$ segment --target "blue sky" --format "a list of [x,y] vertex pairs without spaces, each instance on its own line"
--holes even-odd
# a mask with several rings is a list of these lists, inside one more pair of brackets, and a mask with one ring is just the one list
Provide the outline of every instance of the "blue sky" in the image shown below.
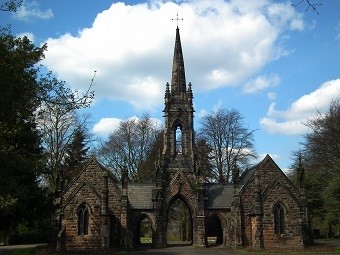
[[18,36],[27,35],[36,45],[49,44],[43,64],[74,89],[85,89],[90,83],[94,70],[98,70],[95,80],[95,103],[86,111],[92,115],[93,122],[89,129],[97,135],[103,137],[116,128],[120,120],[148,112],[152,117],[162,120],[163,99],[166,82],[170,82],[176,22],[171,20],[177,14],[185,19],[179,22],[185,65],[187,82],[192,82],[194,95],[195,127],[199,128],[200,118],[218,107],[239,109],[245,118],[245,126],[255,130],[255,147],[260,158],[269,153],[283,170],[291,165],[291,152],[300,148],[301,136],[309,131],[302,123],[316,115],[316,111],[325,112],[332,99],[340,96],[340,0],[316,0],[311,2],[323,4],[318,7],[319,16],[311,10],[305,12],[307,6],[304,2],[294,8],[291,4],[301,0],[284,1],[248,0],[223,1],[219,0],[171,1],[129,1],[119,2],[104,0],[99,1],[91,0],[42,0],[38,1],[26,0],[16,14],[1,12],[0,25],[11,24],[12,32]]

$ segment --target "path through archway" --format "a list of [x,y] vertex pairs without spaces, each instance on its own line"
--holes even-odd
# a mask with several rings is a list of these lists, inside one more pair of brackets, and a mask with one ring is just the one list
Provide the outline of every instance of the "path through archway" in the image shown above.
[[192,225],[192,217],[188,206],[181,198],[177,198],[171,205],[168,211],[167,220],[167,245],[191,245],[192,243],[193,230]]
[[147,216],[148,215],[143,214],[136,219],[135,224],[136,230],[134,234],[134,246],[150,246],[153,244],[153,240],[154,232],[153,227],[151,221]]
[[211,215],[213,216],[210,216],[206,223],[206,232],[207,242],[207,246],[215,246],[222,245],[223,243],[223,231],[221,222],[220,218],[216,215]]

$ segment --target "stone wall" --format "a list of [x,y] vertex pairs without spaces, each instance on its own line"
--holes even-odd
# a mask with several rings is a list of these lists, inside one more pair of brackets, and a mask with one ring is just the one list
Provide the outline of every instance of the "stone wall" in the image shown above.
[[[282,171],[278,167],[270,158],[266,158],[256,171],[259,171],[260,180],[262,216],[261,214],[262,228],[262,246],[266,249],[290,249],[300,249],[304,247],[301,229],[300,205],[298,192]],[[254,229],[256,226],[255,221],[249,215],[254,207],[255,201],[255,181],[254,175],[242,189],[242,193],[241,197],[242,203],[243,242],[244,246],[255,246]],[[279,202],[284,206],[284,234],[275,234],[274,223],[274,216],[273,211],[274,205]]]

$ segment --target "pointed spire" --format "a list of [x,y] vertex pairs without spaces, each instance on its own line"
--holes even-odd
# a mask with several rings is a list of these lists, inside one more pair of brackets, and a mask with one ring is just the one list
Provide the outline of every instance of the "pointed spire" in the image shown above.
[[172,75],[171,88],[171,92],[186,92],[186,83],[185,76],[184,63],[181,44],[179,29],[177,26],[176,31],[176,35],[174,52],[173,61]]

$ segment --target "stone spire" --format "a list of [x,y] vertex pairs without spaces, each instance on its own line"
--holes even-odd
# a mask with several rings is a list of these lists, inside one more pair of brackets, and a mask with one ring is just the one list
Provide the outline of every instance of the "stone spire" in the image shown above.
[[174,51],[173,62],[172,74],[171,89],[171,93],[174,94],[180,92],[186,93],[186,82],[185,75],[184,62],[183,58],[181,42],[180,37],[179,28],[177,27],[176,31],[176,35]]

